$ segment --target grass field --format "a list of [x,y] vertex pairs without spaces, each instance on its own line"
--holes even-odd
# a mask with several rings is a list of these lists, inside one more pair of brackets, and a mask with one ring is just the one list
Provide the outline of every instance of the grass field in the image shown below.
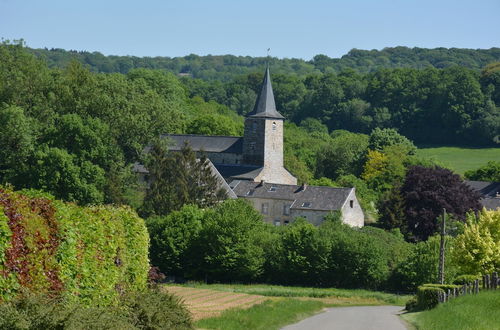
[[190,283],[183,285],[164,285],[163,289],[180,297],[191,312],[196,323],[196,327],[202,329],[278,329],[285,325],[293,323],[319,312],[326,307],[365,305],[377,305],[392,304],[403,305],[410,297],[375,291],[326,288],[291,287],[267,285],[213,284]]
[[283,286],[260,284],[247,285],[237,284],[211,284],[191,283],[184,285],[196,288],[239,293],[243,293],[271,297],[298,297],[321,298],[330,298],[330,303],[334,303],[332,299],[336,299],[340,304],[377,305],[389,304],[400,305],[404,305],[411,296],[405,295],[398,295],[390,293],[357,289],[318,288],[300,287]]
[[500,330],[500,291],[488,291],[482,292],[476,295],[469,295],[460,297],[438,306],[432,310],[415,313],[408,313],[403,315],[404,319],[413,325],[419,330],[464,330],[468,329],[487,330]]
[[433,147],[429,148],[423,147],[418,149],[417,155],[421,157],[434,159],[443,165],[453,170],[458,173],[463,175],[467,170],[476,169],[484,165],[489,161],[500,161],[500,148],[472,148],[450,147]]

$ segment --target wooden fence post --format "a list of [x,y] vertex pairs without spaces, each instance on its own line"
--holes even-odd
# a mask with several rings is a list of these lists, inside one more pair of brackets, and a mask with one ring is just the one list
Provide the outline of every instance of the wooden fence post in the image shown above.
[[497,289],[498,281],[498,274],[497,272],[493,272],[492,275],[492,289]]
[[486,275],[483,275],[482,278],[482,288],[485,289],[486,289]]
[[486,279],[485,278],[486,285],[486,289],[490,289],[490,275],[488,274],[485,275]]
[[474,283],[475,287],[475,294],[478,294],[479,292],[479,281],[477,278]]

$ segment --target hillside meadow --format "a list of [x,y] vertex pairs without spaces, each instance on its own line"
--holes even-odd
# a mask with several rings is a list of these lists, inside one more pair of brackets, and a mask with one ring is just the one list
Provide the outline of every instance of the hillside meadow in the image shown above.
[[484,165],[489,161],[500,161],[500,148],[470,148],[460,147],[438,146],[434,146],[432,147],[422,147],[417,150],[417,155],[424,158],[429,158],[434,160],[451,169],[457,173],[463,175],[468,170],[474,170]]

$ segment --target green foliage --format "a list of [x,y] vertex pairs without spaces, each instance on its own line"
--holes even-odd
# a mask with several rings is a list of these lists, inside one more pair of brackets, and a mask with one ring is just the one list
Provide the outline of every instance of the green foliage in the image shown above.
[[197,240],[200,231],[202,226],[202,221],[204,214],[203,210],[194,205],[185,205],[178,211],[174,211],[167,216],[159,217],[151,217],[147,219],[147,226],[151,239],[150,254],[152,264],[157,265],[164,274],[182,276],[193,267],[192,258],[196,251],[193,251],[193,242]]
[[[407,291],[415,291],[417,287],[425,283],[431,283],[438,280],[438,272],[439,254],[440,238],[437,236],[433,236],[426,241],[413,244],[410,245],[410,252],[407,256],[397,267],[391,280],[401,286],[399,289]],[[445,258],[445,281],[448,283],[452,281],[458,272],[457,265],[449,258]],[[451,237],[446,237],[445,253],[449,256],[453,250],[454,242]]]
[[179,152],[169,152],[165,140],[159,139],[153,145],[150,150],[146,163],[151,181],[150,187],[147,191],[142,208],[142,213],[148,216],[155,215],[165,215],[173,211],[178,210],[184,205],[189,204],[193,204],[203,207],[207,207],[212,206],[228,197],[225,190],[221,188],[217,178],[213,173],[207,158],[203,154],[198,160],[195,153],[186,142]]
[[0,183],[12,182],[16,182],[21,179],[16,175],[16,169],[21,172],[26,168],[29,155],[32,153],[34,146],[34,135],[29,118],[24,113],[23,109],[15,106],[0,106]]
[[316,227],[309,223],[304,218],[296,218],[292,225],[287,226],[281,234],[278,241],[274,244],[270,253],[271,255],[266,258],[268,261],[268,276],[270,276],[272,282],[278,283],[299,285],[325,285],[324,280],[325,270],[328,266],[328,256],[331,243],[328,240],[322,239]]
[[334,180],[341,176],[350,174],[357,175],[361,174],[364,160],[364,154],[368,145],[368,137],[363,134],[346,133],[332,139],[330,143],[322,148],[316,155],[317,159],[316,174],[317,177],[327,177]]
[[477,275],[459,275],[453,280],[453,284],[460,285],[469,284],[475,282],[475,280],[481,280],[481,277]]
[[423,285],[418,287],[416,295],[417,299],[416,309],[421,310],[431,309],[435,307],[439,304],[439,294],[443,294],[445,292],[442,288],[434,286],[427,286]]
[[369,137],[369,143],[368,148],[372,150],[384,151],[385,147],[396,145],[400,146],[408,153],[406,154],[414,155],[417,149],[413,142],[398,133],[397,130],[388,128],[382,129],[376,127],[371,133]]
[[465,172],[465,177],[470,180],[481,181],[485,181],[500,182],[500,161],[489,161],[487,164],[475,170],[470,170]]
[[260,214],[245,200],[238,199],[236,200],[228,200],[205,212],[202,228],[195,246],[199,256],[198,276],[202,276],[210,280],[241,281],[251,281],[256,279],[263,273],[264,255],[263,233],[266,226],[263,222]]
[[478,219],[473,214],[469,215],[464,229],[462,233],[455,238],[455,247],[453,251],[453,257],[461,272],[467,274],[471,274],[484,275],[500,269],[500,210],[494,211],[488,211],[484,209],[479,213]]
[[0,328],[5,329],[69,329],[172,329],[192,329],[192,323],[190,314],[177,297],[156,291],[146,291],[128,294],[120,298],[120,307],[112,306],[86,306],[81,303],[52,298],[48,296],[26,293],[8,302],[0,304]]
[[144,222],[131,209],[124,207],[99,206],[87,208],[50,200],[35,192],[21,194],[2,188],[0,192],[1,196],[2,214],[0,218],[2,231],[1,241],[3,249],[0,250],[0,268],[3,274],[0,289],[0,296],[4,299],[12,298],[22,289],[32,292],[57,294],[87,305],[107,305],[116,303],[120,294],[127,291],[143,289],[146,285],[149,262],[147,258],[149,239]]

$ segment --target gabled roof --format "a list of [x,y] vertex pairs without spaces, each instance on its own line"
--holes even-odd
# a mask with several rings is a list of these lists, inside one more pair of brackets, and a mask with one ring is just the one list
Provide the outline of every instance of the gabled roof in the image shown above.
[[285,119],[276,109],[275,101],[270,76],[269,67],[267,67],[262,84],[260,93],[259,94],[254,107],[252,111],[246,115],[249,117],[256,117],[276,119]]
[[465,181],[466,184],[481,195],[480,204],[487,209],[494,210],[500,208],[500,182],[471,181]]
[[241,154],[243,149],[243,137],[223,136],[190,135],[177,135],[169,134],[167,135],[162,135],[162,137],[170,139],[173,143],[169,149],[175,151],[181,150],[186,141],[194,151],[219,152]]
[[222,176],[225,178],[239,179],[246,180],[252,180],[258,176],[261,171],[262,171],[263,167],[249,165],[235,164],[214,164],[214,165]]
[[274,199],[289,200],[292,204],[291,209],[314,210],[331,211],[336,210],[340,210],[347,200],[354,188],[338,188],[319,186],[307,186],[304,190],[304,186],[292,185],[255,182],[251,181],[235,180],[229,185],[238,197],[253,198]]

